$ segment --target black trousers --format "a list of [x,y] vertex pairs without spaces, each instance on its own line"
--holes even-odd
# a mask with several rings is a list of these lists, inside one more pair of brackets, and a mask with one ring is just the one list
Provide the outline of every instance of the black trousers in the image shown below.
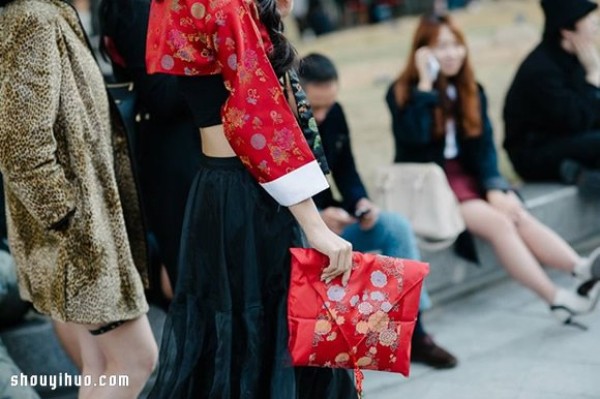
[[560,164],[567,159],[572,159],[591,169],[600,169],[600,131],[592,131],[567,137],[543,137],[539,135],[533,137],[520,147],[506,149],[517,173],[525,180],[537,181],[560,180]]
[[[190,117],[177,120],[163,120],[156,118],[140,124],[138,143],[138,161],[142,192],[142,198],[149,228],[154,235],[158,249],[158,263],[166,266],[172,286],[176,285],[180,239],[188,193],[200,166],[201,150],[199,131],[193,124]],[[160,267],[155,267],[152,281],[160,284]]]

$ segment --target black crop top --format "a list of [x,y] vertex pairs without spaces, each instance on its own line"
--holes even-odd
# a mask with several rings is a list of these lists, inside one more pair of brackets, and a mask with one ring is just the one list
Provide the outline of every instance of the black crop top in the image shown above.
[[181,90],[191,111],[196,127],[203,128],[222,124],[221,113],[221,109],[229,95],[229,91],[225,88],[222,75],[216,73],[216,75],[182,76],[178,76],[178,83]]
[[[177,76],[179,89],[184,96],[193,116],[196,127],[203,128],[222,124],[221,109],[230,94],[225,87],[222,75]],[[288,72],[287,76],[292,89],[292,93],[295,99],[299,125],[310,148],[324,173],[330,173],[322,146],[316,123],[305,93],[302,89],[296,71],[292,69]]]

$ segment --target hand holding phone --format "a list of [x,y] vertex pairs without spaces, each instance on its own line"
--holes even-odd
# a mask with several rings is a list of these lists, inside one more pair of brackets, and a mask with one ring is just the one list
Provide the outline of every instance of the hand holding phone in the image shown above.
[[440,70],[440,65],[438,61],[432,53],[430,53],[427,62],[427,70],[430,80],[433,82],[437,80]]
[[358,209],[355,213],[354,215],[359,221],[363,219],[371,212],[371,208],[365,208],[361,209]]
[[416,51],[415,56],[415,61],[419,74],[419,90],[428,91],[432,89],[433,83],[437,80],[440,70],[440,64],[429,47],[423,46]]

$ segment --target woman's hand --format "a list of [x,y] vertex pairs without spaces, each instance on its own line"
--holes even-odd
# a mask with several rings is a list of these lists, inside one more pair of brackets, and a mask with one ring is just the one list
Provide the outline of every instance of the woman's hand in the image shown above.
[[321,280],[328,283],[334,278],[342,274],[342,285],[346,286],[349,280],[352,266],[352,245],[347,241],[342,238],[325,227],[326,228],[317,228],[305,231],[310,246],[329,257],[329,265],[322,271]]
[[516,223],[520,220],[524,212],[524,209],[521,201],[514,192],[505,193],[499,190],[492,190],[487,192],[487,199],[491,206],[497,210],[498,210],[507,216]]
[[433,80],[430,75],[429,66],[430,59],[434,57],[433,53],[429,47],[425,46],[418,49],[415,54],[415,61],[417,69],[419,74],[419,78],[418,89],[422,91],[431,91],[433,88]]
[[563,30],[562,32],[563,38],[569,42],[575,54],[582,65],[586,72],[586,80],[591,84],[600,88],[600,54],[592,41],[581,37],[576,33],[568,30]]
[[329,264],[322,272],[321,279],[328,283],[337,276],[342,275],[342,285],[347,285],[350,277],[352,265],[352,245],[347,241],[343,239],[329,229],[321,217],[312,199],[308,199],[295,205],[289,207],[290,211],[302,228],[306,236],[311,247],[324,254],[329,257]]

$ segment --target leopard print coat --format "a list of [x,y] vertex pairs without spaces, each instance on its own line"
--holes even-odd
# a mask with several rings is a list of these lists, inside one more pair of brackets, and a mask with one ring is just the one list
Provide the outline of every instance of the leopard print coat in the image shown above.
[[[144,233],[135,182],[133,176],[125,133],[117,119],[114,107],[109,103],[100,71],[87,45],[84,34],[74,9],[60,0],[16,0],[6,5],[0,17],[0,168],[4,176],[9,240],[17,265],[21,296],[32,302],[37,310],[59,320],[84,324],[96,324],[136,318],[148,310],[143,290],[147,279]],[[65,230],[52,228],[64,220],[70,220]]]

